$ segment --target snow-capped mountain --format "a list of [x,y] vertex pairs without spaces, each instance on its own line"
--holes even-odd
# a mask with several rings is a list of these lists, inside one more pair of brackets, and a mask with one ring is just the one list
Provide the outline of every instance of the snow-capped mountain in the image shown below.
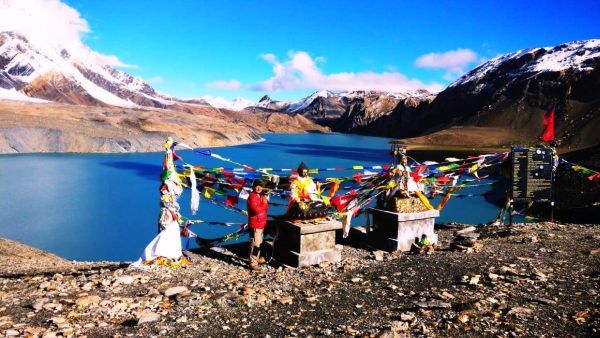
[[553,47],[527,49],[499,56],[482,64],[464,75],[430,100],[425,100],[416,105],[399,104],[393,111],[357,128],[344,128],[339,131],[396,137],[409,137],[420,136],[452,127],[496,128],[509,132],[520,139],[534,142],[543,130],[542,115],[552,107],[556,109],[556,131],[560,142],[572,148],[600,144],[600,133],[595,132],[600,126],[600,39],[566,43]]
[[[254,108],[258,108],[273,111],[281,111],[292,114],[300,114],[314,121],[331,127],[336,129],[339,121],[343,116],[351,111],[356,111],[357,105],[361,105],[362,109],[368,112],[369,117],[367,120],[373,119],[381,115],[391,112],[397,104],[406,100],[411,100],[420,102],[422,100],[430,100],[434,95],[425,90],[420,90],[402,93],[371,91],[355,91],[335,93],[330,91],[318,91],[307,97],[296,101],[276,101],[265,95]],[[347,120],[343,124],[348,126]],[[349,123],[351,126],[354,122]]]
[[28,97],[73,104],[100,105],[111,105],[125,107],[145,106],[158,107],[166,107],[172,103],[169,98],[158,93],[149,85],[141,79],[133,76],[102,63],[95,53],[87,48],[74,53],[66,49],[50,45],[41,45],[30,41],[22,35],[12,32],[1,32],[0,37],[0,98],[24,99]]
[[198,99],[194,99],[200,102],[204,102],[209,105],[216,108],[220,108],[237,111],[241,111],[245,108],[250,107],[256,105],[256,102],[252,101],[239,97],[232,100],[231,101],[221,97],[203,96]]
[[[533,76],[537,74],[552,72],[561,72],[568,71],[574,73],[592,71],[597,66],[600,55],[600,39],[593,39],[566,43],[555,47],[533,48],[522,50],[499,56],[481,65],[464,75],[448,87],[454,87],[471,83],[476,83],[489,76],[495,74],[502,72],[503,77],[512,78],[523,76]],[[479,87],[475,90],[480,90],[483,88]],[[509,66],[511,71],[506,71]]]

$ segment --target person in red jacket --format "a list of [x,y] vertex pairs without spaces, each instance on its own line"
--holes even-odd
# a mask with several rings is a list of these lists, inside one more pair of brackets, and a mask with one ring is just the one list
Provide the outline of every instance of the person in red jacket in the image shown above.
[[263,240],[263,233],[267,220],[268,201],[266,196],[263,193],[263,183],[256,179],[253,184],[252,191],[247,201],[248,224],[250,229],[249,265],[252,270],[260,270],[258,263],[264,263],[264,259],[260,260],[260,246]]

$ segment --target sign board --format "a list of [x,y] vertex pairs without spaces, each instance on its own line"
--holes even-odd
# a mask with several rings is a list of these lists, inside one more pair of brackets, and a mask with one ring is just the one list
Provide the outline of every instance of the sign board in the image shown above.
[[546,201],[550,202],[552,200],[553,178],[553,172],[552,168],[553,162],[553,151],[549,148],[526,148],[514,147],[512,150],[512,197],[515,200],[524,200],[540,202],[541,201]]

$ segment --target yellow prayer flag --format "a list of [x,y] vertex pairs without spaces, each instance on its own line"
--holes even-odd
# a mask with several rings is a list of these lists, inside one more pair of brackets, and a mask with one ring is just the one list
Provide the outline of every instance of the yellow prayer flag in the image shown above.
[[358,165],[353,166],[353,169],[356,170],[363,170],[364,168],[365,167]]
[[421,192],[417,191],[416,192],[416,193],[419,198],[423,203],[429,210],[433,210],[434,209],[432,205],[431,205],[429,201]]
[[216,190],[208,187],[205,187],[204,197],[207,199],[210,199],[214,193],[215,191]]

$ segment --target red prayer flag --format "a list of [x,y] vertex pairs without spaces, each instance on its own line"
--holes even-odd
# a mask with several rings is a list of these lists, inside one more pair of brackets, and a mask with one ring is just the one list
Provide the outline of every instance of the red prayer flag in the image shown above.
[[343,211],[351,201],[355,198],[356,192],[351,192],[345,195],[339,195],[332,198],[331,197],[331,202],[336,208],[339,212]]
[[442,184],[443,185],[447,184],[450,180],[449,178],[445,176],[441,176],[436,179],[436,183],[438,184]]
[[554,135],[554,107],[547,112],[544,116],[543,122],[546,127],[542,135],[542,138],[544,142],[549,142],[554,141],[555,136]]
[[237,205],[239,201],[239,197],[236,195],[227,195],[226,198],[226,206],[235,206]]
[[597,179],[600,180],[600,173],[597,173],[588,177],[588,180],[593,181]]

